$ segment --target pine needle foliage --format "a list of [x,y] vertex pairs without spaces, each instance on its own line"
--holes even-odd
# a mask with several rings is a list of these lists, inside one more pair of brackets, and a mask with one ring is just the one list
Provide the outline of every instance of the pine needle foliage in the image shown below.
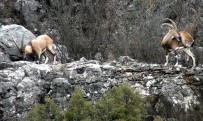
[[98,101],[96,107],[97,114],[99,121],[107,121],[116,120],[123,121],[121,120],[130,121],[141,121],[142,119],[143,114],[145,114],[145,110],[143,105],[142,103],[142,99],[139,94],[135,90],[131,88],[126,84],[122,84],[117,87],[115,87],[110,90],[99,100]]
[[69,104],[66,111],[65,110],[64,117],[64,121],[90,121],[93,114],[92,105],[92,103],[91,102],[86,100],[84,97],[84,95],[81,89],[77,88],[76,88],[72,94]]
[[45,98],[45,103],[43,104],[37,104],[29,111],[28,116],[28,120],[31,121],[61,121],[61,114],[60,114],[56,105],[53,101],[53,100],[49,98]]

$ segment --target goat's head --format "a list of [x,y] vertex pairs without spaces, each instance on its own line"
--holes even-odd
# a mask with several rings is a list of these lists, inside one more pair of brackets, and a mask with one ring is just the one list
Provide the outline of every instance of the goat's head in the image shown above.
[[[21,41],[21,46],[17,46],[19,45],[17,44],[15,39],[12,35],[11,38],[12,40],[18,49],[21,55],[25,55],[24,54],[25,52],[25,48],[26,46],[24,44],[24,33]],[[25,57],[23,56],[21,58],[25,59]]]
[[23,47],[23,52],[22,52],[24,60],[25,59],[27,59],[27,55],[30,55],[34,53],[31,45],[29,44],[27,44],[27,45]]
[[[164,37],[161,43],[163,45],[164,45],[169,42],[169,43],[174,39],[178,40],[176,41],[181,41],[180,38],[179,31],[178,33],[177,26],[176,27],[175,22],[172,23],[174,24],[169,23],[165,23],[161,24],[161,29],[163,26],[167,26],[168,27],[168,31]],[[173,20],[169,19],[170,20],[172,21]]]

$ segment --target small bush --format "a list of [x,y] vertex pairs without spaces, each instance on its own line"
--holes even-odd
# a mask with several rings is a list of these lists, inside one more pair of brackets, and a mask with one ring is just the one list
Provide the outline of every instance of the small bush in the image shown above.
[[96,107],[97,117],[99,121],[108,120],[116,120],[123,121],[121,120],[130,121],[141,121],[143,116],[145,112],[140,95],[131,88],[126,84],[122,84],[121,86],[115,87],[107,92],[108,93],[104,96],[97,102]]
[[72,93],[72,97],[71,98],[67,109],[64,114],[64,120],[67,121],[87,121],[91,120],[91,118],[93,114],[92,105],[90,101],[86,101],[84,97],[84,95],[80,89],[79,88],[75,88],[77,89]]
[[61,116],[54,102],[49,98],[45,98],[45,103],[43,104],[38,104],[36,105],[29,111],[28,116],[28,120],[31,121],[61,121]]
[[92,105],[92,103],[84,98],[84,95],[81,89],[77,88],[75,90],[72,94],[66,111],[64,112],[63,117],[60,114],[56,106],[52,100],[48,98],[45,99],[45,104],[39,104],[33,107],[30,111],[28,117],[29,121],[83,121],[110,121],[114,120],[119,121],[140,121],[142,120],[142,116],[145,114],[145,110],[143,106],[141,97],[140,96],[135,90],[131,88],[126,84],[122,84],[117,87],[115,87],[106,92],[96,103],[95,105]]
[[156,116],[153,121],[164,121],[162,117],[160,116]]

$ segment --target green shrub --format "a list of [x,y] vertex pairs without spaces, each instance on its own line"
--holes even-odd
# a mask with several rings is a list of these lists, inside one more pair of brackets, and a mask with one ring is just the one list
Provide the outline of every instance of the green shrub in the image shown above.
[[116,87],[115,87],[110,90],[99,100],[98,101],[96,105],[96,110],[98,121],[109,120],[116,120],[123,121],[121,120],[130,121],[141,121],[143,116],[145,112],[145,110],[142,103],[142,100],[139,94],[136,92],[126,84],[121,84],[120,86]]
[[59,121],[61,120],[61,116],[54,102],[49,98],[45,98],[45,103],[43,104],[38,104],[36,105],[29,111],[28,116],[28,120],[31,121]]
[[84,97],[84,95],[80,89],[78,88],[76,88],[74,92],[73,92],[67,109],[64,114],[64,120],[67,121],[90,121],[93,114],[92,105],[90,101],[86,101]]
[[162,117],[160,116],[156,116],[153,121],[164,121]]
[[62,118],[56,106],[52,100],[48,98],[45,99],[45,104],[38,104],[31,109],[28,116],[29,121],[83,121],[110,121],[114,120],[119,121],[140,121],[142,120],[142,116],[145,114],[145,110],[143,106],[141,97],[140,96],[135,90],[131,88],[126,84],[122,84],[117,87],[115,87],[109,90],[97,101],[95,105],[92,105],[92,103],[84,98],[84,95],[81,89],[77,88],[74,91],[71,95],[71,96],[67,109],[64,113]]
[[134,4],[135,6],[139,6],[142,2],[142,0],[134,0]]

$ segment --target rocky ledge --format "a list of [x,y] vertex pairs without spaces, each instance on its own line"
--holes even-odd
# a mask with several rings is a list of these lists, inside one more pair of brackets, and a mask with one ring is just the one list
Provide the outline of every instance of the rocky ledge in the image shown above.
[[53,64],[36,64],[32,62],[28,62],[24,61],[1,63],[0,68],[0,120],[4,121],[9,120],[25,120],[27,113],[33,104],[42,102],[46,96],[50,96],[55,102],[61,110],[65,109],[71,93],[76,86],[80,86],[84,91],[88,99],[96,99],[103,93],[110,88],[124,82],[127,83],[141,94],[146,101],[145,105],[148,111],[148,119],[153,116],[160,115],[169,121],[170,120],[180,120],[186,118],[198,119],[198,115],[202,114],[202,105],[203,75],[203,68],[197,66],[195,70],[191,70],[184,68],[164,67],[164,65],[140,63],[135,60],[125,56],[114,61],[102,63],[95,60],[87,60],[84,58],[79,59],[81,60],[69,63],[52,65]]

